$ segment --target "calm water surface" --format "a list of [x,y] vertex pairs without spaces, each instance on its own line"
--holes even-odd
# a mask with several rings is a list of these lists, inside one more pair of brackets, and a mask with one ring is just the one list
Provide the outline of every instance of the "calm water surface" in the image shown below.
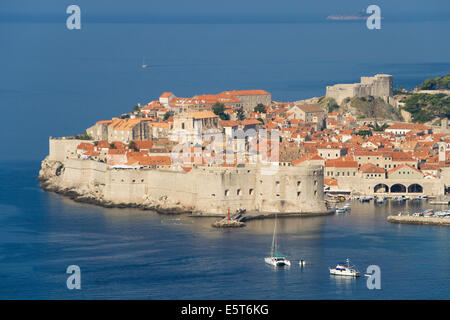
[[[238,230],[216,230],[209,226],[215,220],[161,215],[152,212],[127,209],[108,209],[76,203],[63,197],[41,190],[36,179],[39,162],[2,163],[0,168],[0,299],[7,299],[193,299],[450,299],[450,276],[448,270],[450,263],[450,227],[388,224],[386,220],[387,214],[418,209],[420,203],[401,205],[390,203],[381,205],[352,203],[352,212],[346,215],[298,219],[292,218],[279,219],[279,239],[281,250],[293,260],[304,259],[309,263],[302,270],[294,262],[290,269],[276,271],[264,263],[264,257],[270,252],[274,220],[251,221],[246,228]],[[348,257],[363,273],[368,265],[375,264],[381,266],[382,290],[367,290],[365,278],[343,279],[329,277],[327,268]],[[82,273],[82,290],[66,290],[66,267],[73,264],[79,265]]]

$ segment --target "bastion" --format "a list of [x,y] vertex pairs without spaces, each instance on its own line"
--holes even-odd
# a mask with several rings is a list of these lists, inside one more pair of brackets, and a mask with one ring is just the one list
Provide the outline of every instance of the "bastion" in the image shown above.
[[279,213],[320,214],[328,212],[324,202],[323,166],[293,166],[289,163],[274,164],[243,164],[232,167],[216,165],[193,165],[190,171],[178,166],[158,166],[123,168],[109,165],[103,162],[78,158],[75,147],[83,140],[50,138],[50,153],[42,162],[39,178],[44,189],[68,195],[73,199],[110,207],[131,206],[171,213],[182,212],[193,212],[210,215],[224,216],[229,209],[232,213],[242,208],[249,212],[264,213]]

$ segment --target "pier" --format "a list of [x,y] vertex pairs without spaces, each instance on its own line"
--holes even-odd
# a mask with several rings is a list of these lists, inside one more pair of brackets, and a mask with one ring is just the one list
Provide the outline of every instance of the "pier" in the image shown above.
[[449,226],[450,226],[450,218],[433,217],[401,216],[387,216],[387,221],[391,223],[408,224],[430,225]]

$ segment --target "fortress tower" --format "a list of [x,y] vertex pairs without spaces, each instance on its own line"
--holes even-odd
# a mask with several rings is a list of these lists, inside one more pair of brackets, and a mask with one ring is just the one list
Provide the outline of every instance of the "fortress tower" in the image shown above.
[[393,79],[392,75],[382,74],[378,74],[372,77],[361,77],[361,82],[352,84],[338,84],[331,86],[326,86],[326,96],[335,99],[338,104],[342,103],[344,99],[348,98],[370,96],[378,97],[383,99],[389,103],[389,99],[393,96]]

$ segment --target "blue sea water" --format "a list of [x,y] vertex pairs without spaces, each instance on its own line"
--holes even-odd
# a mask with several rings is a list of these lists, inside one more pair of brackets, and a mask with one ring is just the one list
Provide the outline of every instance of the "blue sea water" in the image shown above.
[[[449,227],[394,225],[386,223],[386,215],[403,210],[415,210],[418,204],[406,208],[387,203],[379,208],[369,204],[354,203],[351,215],[279,220],[281,249],[293,259],[305,258],[308,264],[302,271],[295,264],[288,270],[275,271],[265,265],[263,259],[269,252],[274,221],[252,221],[245,229],[224,231],[211,228],[212,219],[198,220],[184,216],[167,216],[131,209],[107,209],[78,203],[40,189],[37,180],[40,162],[48,152],[48,137],[81,133],[96,121],[113,117],[132,109],[134,105],[157,99],[163,91],[173,91],[178,97],[234,89],[266,89],[279,101],[290,101],[324,95],[326,85],[345,82],[359,82],[359,76],[386,73],[394,75],[395,87],[413,88],[427,78],[450,73],[450,44],[445,36],[450,28],[448,16],[429,18],[420,17],[383,20],[381,30],[369,31],[363,22],[331,22],[320,19],[263,18],[185,17],[181,20],[92,17],[82,21],[82,30],[70,31],[65,28],[65,15],[41,19],[20,18],[0,13],[0,103],[2,115],[0,134],[4,140],[0,169],[0,299],[84,299],[91,298],[182,299],[450,299]],[[382,273],[382,290],[368,290],[364,278],[352,280],[330,278],[327,268],[348,257],[363,271],[370,264],[380,265]],[[73,264],[79,265],[82,273],[82,290],[66,289],[66,267]],[[145,69],[140,68],[143,61],[150,66]]]
[[[1,162],[0,168],[0,299],[449,299],[450,227],[399,225],[385,222],[387,215],[401,211],[413,211],[429,205],[411,202],[405,205],[386,203],[381,205],[353,202],[351,213],[337,216],[277,219],[280,250],[294,261],[290,269],[275,270],[263,262],[270,250],[274,220],[249,221],[247,227],[237,230],[218,230],[211,227],[214,218],[193,218],[182,215],[160,215],[154,212],[131,209],[108,209],[74,202],[61,196],[41,190],[37,181],[39,162]],[[381,269],[381,290],[368,290],[366,284],[366,278],[342,279],[330,276],[327,269],[348,257],[363,274],[369,265],[378,265]],[[77,264],[81,270],[81,290],[68,290],[66,286],[66,267]],[[296,263],[301,257],[307,261],[306,268],[300,269]]]
[[[359,82],[360,76],[386,73],[394,75],[394,86],[412,88],[423,82],[424,78],[440,76],[450,72],[450,44],[445,35],[450,28],[449,15],[427,18],[421,15],[384,19],[380,30],[368,30],[364,21],[342,22],[325,21],[326,11],[321,15],[301,19],[245,16],[182,16],[177,19],[168,17],[89,17],[89,10],[80,30],[67,30],[65,23],[66,15],[35,20],[0,14],[0,103],[3,118],[8,119],[0,127],[0,134],[14,139],[2,156],[3,160],[18,159],[41,160],[48,152],[48,136],[63,136],[81,133],[98,120],[107,119],[129,111],[138,103],[144,104],[159,97],[162,92],[171,91],[181,97],[190,97],[196,94],[214,93],[234,89],[264,89],[272,93],[273,100],[290,101],[325,95],[325,86],[337,83]],[[143,61],[150,66],[145,69],[141,67]]]

